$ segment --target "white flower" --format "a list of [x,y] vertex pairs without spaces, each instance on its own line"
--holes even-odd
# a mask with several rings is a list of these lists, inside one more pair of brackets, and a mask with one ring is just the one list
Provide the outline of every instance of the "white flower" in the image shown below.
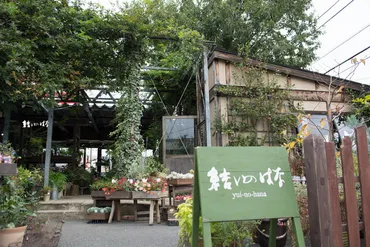
[[147,179],[143,178],[142,181],[143,182],[147,182]]
[[157,178],[156,181],[159,182],[162,180],[159,178]]
[[129,183],[133,184],[132,183],[134,182],[133,179],[129,179],[129,181],[128,179]]
[[116,179],[112,179],[112,183],[116,183],[118,181]]

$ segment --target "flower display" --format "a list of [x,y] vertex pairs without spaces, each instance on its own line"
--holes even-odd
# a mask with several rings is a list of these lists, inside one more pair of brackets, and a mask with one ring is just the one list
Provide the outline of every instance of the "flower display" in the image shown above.
[[194,176],[193,173],[190,172],[185,174],[179,173],[172,171],[174,172],[172,172],[166,177],[168,180],[173,179],[193,179]]
[[167,185],[167,180],[163,177],[151,177],[139,179],[134,179],[130,178],[130,179],[124,177],[119,179],[112,179],[112,181],[96,181],[91,187],[95,189],[104,191],[106,195],[110,195],[112,192],[119,191],[134,191],[150,193],[156,191],[160,191],[165,192]]

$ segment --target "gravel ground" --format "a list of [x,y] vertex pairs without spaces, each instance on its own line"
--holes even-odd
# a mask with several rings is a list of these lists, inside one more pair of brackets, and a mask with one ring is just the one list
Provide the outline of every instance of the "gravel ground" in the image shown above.
[[148,223],[142,222],[135,223],[133,222],[114,222],[111,224],[88,224],[84,220],[80,221],[66,221],[62,230],[62,236],[57,247],[177,247],[178,233],[179,229],[178,226],[169,226],[164,224],[156,224],[150,227]]

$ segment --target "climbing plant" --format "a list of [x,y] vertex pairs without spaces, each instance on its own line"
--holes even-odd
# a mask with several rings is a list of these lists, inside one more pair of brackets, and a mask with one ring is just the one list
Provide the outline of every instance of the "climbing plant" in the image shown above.
[[267,143],[271,145],[282,145],[290,137],[289,133],[293,133],[298,123],[297,116],[302,110],[300,106],[294,105],[289,95],[289,89],[283,89],[273,80],[269,80],[266,75],[267,71],[257,67],[247,66],[239,63],[240,71],[244,71],[239,75],[235,75],[235,81],[239,81],[241,86],[232,86],[228,85],[216,86],[216,94],[228,97],[229,102],[227,112],[227,117],[221,115],[215,119],[214,126],[214,134],[229,134],[229,146],[258,146]]
[[121,177],[125,176],[133,169],[141,165],[141,154],[143,150],[143,143],[139,128],[142,114],[142,106],[139,100],[139,78],[132,75],[130,85],[125,88],[121,97],[117,104],[116,111],[116,116],[115,120],[116,124],[116,128],[110,135],[115,137],[115,141],[113,145],[112,152],[115,172],[117,177]]

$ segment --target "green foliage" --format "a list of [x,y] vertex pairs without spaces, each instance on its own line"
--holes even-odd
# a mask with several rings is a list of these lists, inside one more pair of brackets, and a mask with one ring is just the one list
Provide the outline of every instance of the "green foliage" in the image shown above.
[[145,174],[146,174],[150,175],[155,176],[161,173],[167,173],[167,169],[164,166],[159,160],[154,157],[147,157],[146,159],[145,170]]
[[67,179],[67,182],[71,182],[76,185],[78,185],[82,187],[86,187],[90,185],[92,183],[93,175],[82,167],[66,167],[68,168],[64,171],[62,172],[66,175]]
[[106,188],[110,187],[112,183],[110,182],[112,181],[106,180],[98,180],[93,183],[92,183],[90,187],[92,190],[96,190],[100,191],[104,188]]
[[91,207],[87,209],[87,213],[110,213],[111,211],[111,207],[107,207],[103,208],[99,207]]
[[[230,222],[211,222],[211,231],[212,241],[213,245],[218,246],[242,246],[243,241],[247,240],[252,240],[254,230],[259,223],[259,221],[234,221]],[[178,246],[188,246],[191,242],[192,233],[193,207],[193,199],[187,199],[185,203],[180,204],[178,207],[178,211],[175,215],[179,222],[180,231],[179,234]],[[202,234],[202,219],[200,216],[200,223],[199,227],[200,233],[199,232],[201,238]]]
[[4,177],[4,184],[0,188],[0,200],[1,204],[0,211],[0,230],[10,228],[25,226],[28,218],[35,216],[35,205],[37,201],[36,196],[24,198],[24,192],[23,188],[19,185],[12,179],[8,177]]
[[127,83],[128,75],[137,70],[146,53],[146,41],[142,24],[125,13],[115,13],[101,8],[96,5],[83,6],[84,1],[76,1],[72,4],[65,4],[61,1],[51,0],[41,0],[39,1],[1,1],[0,6],[0,23],[2,27],[0,33],[0,78],[2,87],[0,89],[0,104],[29,100],[40,100],[49,101],[49,93],[60,90],[68,92],[99,86],[104,84],[113,90],[119,90]]
[[369,123],[370,115],[370,94],[369,94],[362,97],[359,97],[352,100],[353,105],[352,103],[354,109],[355,109],[354,113],[357,119],[366,123],[367,126],[370,126],[370,121]]
[[130,167],[137,167],[141,165],[141,160],[143,148],[143,142],[139,127],[142,114],[142,107],[139,101],[138,95],[139,77],[132,77],[130,86],[125,88],[124,94],[120,99],[117,104],[115,121],[117,125],[116,129],[110,135],[115,137],[115,141],[112,150],[113,164],[117,177],[122,177],[126,176],[130,169]]
[[50,182],[58,188],[58,192],[59,191],[63,190],[65,185],[66,185],[67,180],[67,176],[64,174],[60,172],[55,172],[51,171],[49,176]]

